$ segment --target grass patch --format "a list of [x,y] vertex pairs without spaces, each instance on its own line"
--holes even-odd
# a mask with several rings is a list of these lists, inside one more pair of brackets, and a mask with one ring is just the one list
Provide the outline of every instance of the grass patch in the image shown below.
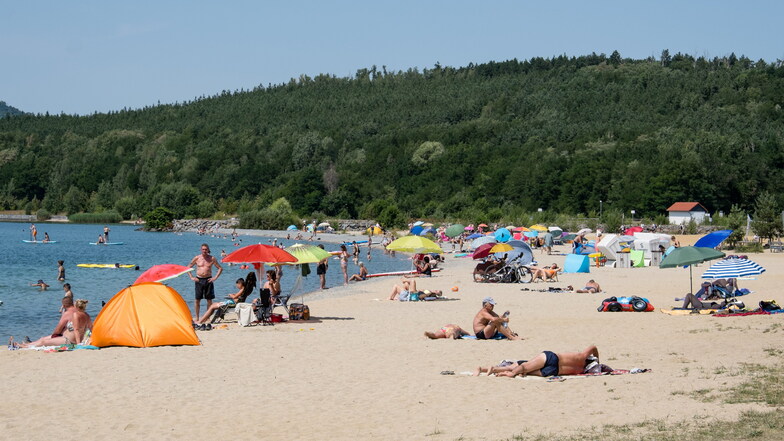
[[[749,411],[740,413],[736,422],[732,418],[726,419],[720,414],[715,415],[715,419],[674,423],[668,423],[663,420],[651,420],[623,425],[609,425],[581,429],[579,434],[562,436],[550,435],[517,435],[510,439],[521,441],[582,441],[588,439],[601,439],[605,441],[625,441],[629,440],[658,441],[680,441],[684,439],[691,441],[712,441],[718,439],[731,441],[760,440],[764,441],[784,439],[784,356],[781,349],[769,348],[764,350],[768,355],[780,358],[775,364],[768,366],[756,364],[743,364],[738,369],[721,366],[715,369],[714,375],[727,374],[731,376],[745,375],[746,379],[740,384],[726,391],[719,391],[711,389],[700,389],[689,393],[681,391],[671,391],[672,396],[686,395],[703,402],[713,402],[721,398],[728,404],[745,403],[761,403],[773,407],[768,411]],[[683,372],[688,375],[688,367]]]
[[706,328],[703,328],[699,329],[694,329],[687,331],[691,334],[703,333],[712,332],[712,330]]
[[784,405],[784,365],[780,363],[774,366],[765,366],[754,364],[743,364],[744,368],[751,374],[750,378],[734,388],[725,401],[730,404],[737,403],[763,403],[770,406],[781,407]]

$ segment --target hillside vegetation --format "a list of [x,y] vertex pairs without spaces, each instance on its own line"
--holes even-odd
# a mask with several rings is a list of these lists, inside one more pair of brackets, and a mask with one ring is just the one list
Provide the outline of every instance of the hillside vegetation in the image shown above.
[[180,217],[259,210],[284,197],[299,215],[319,214],[346,217],[383,218],[392,224],[413,217],[501,220],[534,211],[593,214],[602,209],[658,216],[674,201],[699,201],[711,211],[729,211],[732,204],[748,209],[762,192],[784,195],[784,66],[735,56],[707,59],[663,52],[660,59],[630,60],[617,54],[498,62],[455,68],[437,65],[429,69],[391,72],[373,67],[346,79],[325,75],[196,99],[191,102],[85,116],[22,115],[0,119],[0,209],[23,208],[72,213],[115,209],[126,218],[163,205]]

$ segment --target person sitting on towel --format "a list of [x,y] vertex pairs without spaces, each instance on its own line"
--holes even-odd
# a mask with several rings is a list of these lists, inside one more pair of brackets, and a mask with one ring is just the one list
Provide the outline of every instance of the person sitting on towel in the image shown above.
[[595,280],[591,279],[585,286],[583,289],[577,290],[574,292],[579,293],[598,293],[602,291],[600,286]]
[[482,309],[475,315],[473,323],[473,329],[478,340],[494,339],[499,334],[500,334],[511,340],[518,340],[521,338],[508,327],[509,317],[508,319],[509,311],[505,312],[503,317],[499,317],[493,310],[496,303],[492,297],[485,297],[482,302]]
[[496,366],[491,366],[486,368],[478,367],[474,374],[478,376],[480,373],[494,374],[498,376],[510,377],[531,375],[545,377],[563,375],[575,375],[584,373],[588,364],[595,362],[599,363],[599,354],[596,346],[591,346],[580,352],[555,353],[550,351],[545,351],[528,361],[522,360],[507,366],[500,367]]

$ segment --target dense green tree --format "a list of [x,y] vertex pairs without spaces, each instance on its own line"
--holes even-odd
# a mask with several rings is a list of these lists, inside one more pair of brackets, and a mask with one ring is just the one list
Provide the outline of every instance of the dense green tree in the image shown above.
[[493,222],[502,217],[519,224],[531,221],[530,212],[585,214],[597,210],[601,199],[607,208],[655,219],[674,201],[699,201],[713,213],[734,206],[751,213],[754,201],[764,192],[784,194],[784,65],[754,62],[743,56],[707,58],[663,50],[660,59],[623,59],[619,53],[490,62],[458,68],[440,65],[397,72],[376,68],[360,69],[354,77],[339,78],[332,75],[302,76],[287,83],[199,98],[188,102],[82,116],[19,115],[0,119],[0,205],[6,209],[32,208],[34,199],[50,212],[115,208],[124,216],[148,212],[159,206],[167,207],[179,217],[203,215],[209,211],[246,212],[266,210],[277,198],[286,197],[295,216],[310,217],[313,212],[378,219],[388,207],[389,218],[474,216]]
[[767,192],[762,192],[757,198],[754,205],[755,209],[752,225],[752,229],[756,235],[763,239],[770,241],[780,236],[782,232],[782,213],[773,195]]

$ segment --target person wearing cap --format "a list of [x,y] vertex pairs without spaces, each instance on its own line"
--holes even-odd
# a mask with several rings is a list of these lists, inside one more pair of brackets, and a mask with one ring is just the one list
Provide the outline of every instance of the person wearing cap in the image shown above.
[[473,322],[473,329],[478,340],[494,339],[499,333],[507,338],[511,340],[520,340],[519,336],[508,328],[508,311],[504,313],[504,317],[499,317],[493,310],[496,303],[492,297],[485,297],[482,302],[482,308],[476,315]]

